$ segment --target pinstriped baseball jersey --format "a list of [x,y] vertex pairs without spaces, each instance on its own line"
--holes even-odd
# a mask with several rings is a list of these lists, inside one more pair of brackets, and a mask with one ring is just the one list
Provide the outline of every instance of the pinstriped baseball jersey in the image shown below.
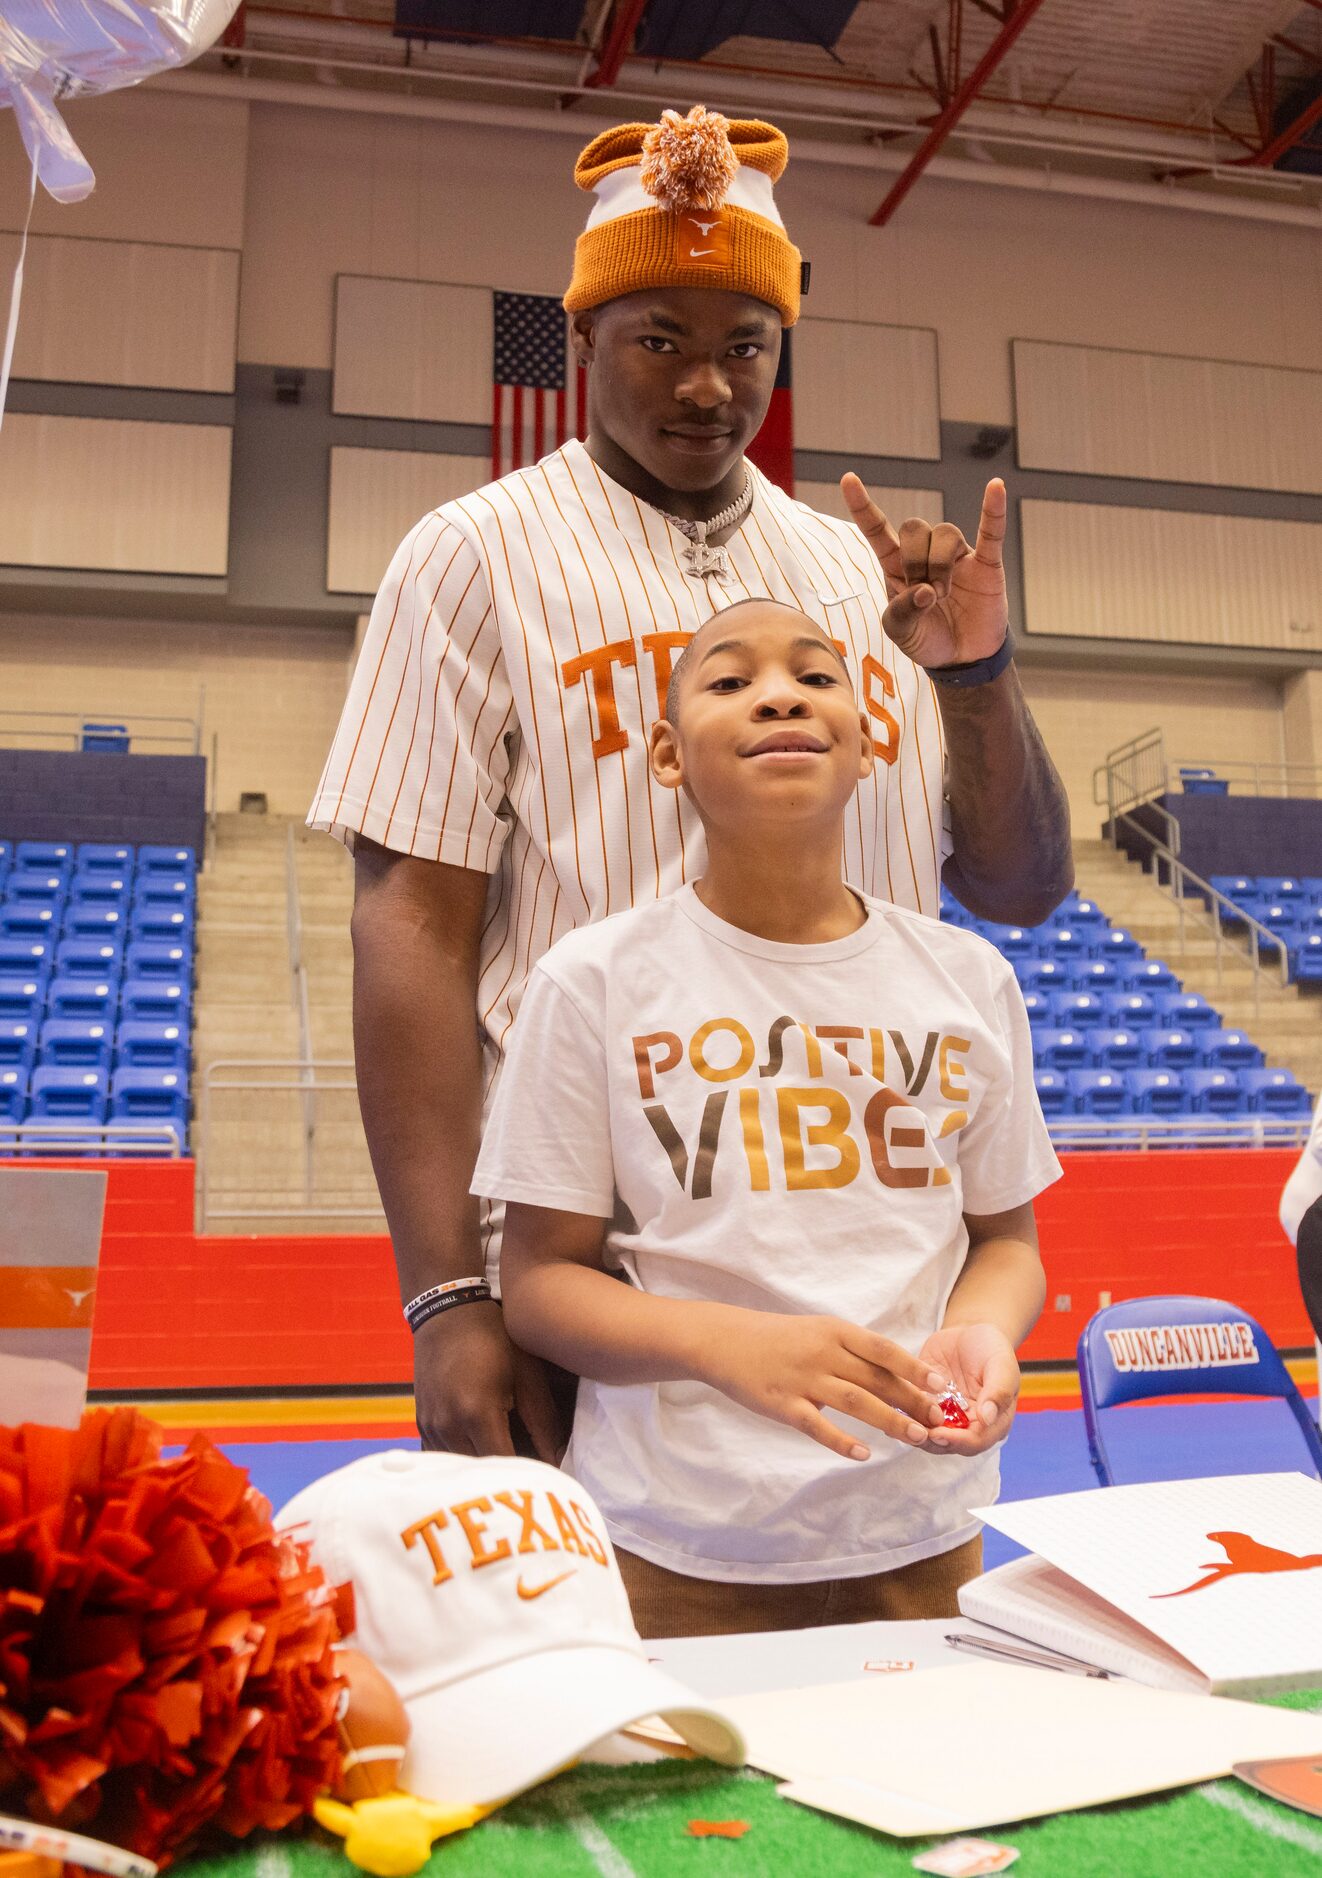
[[479,996],[489,1086],[531,967],[564,931],[668,892],[703,872],[703,834],[686,800],[650,784],[646,744],[679,649],[710,614],[743,598],[768,596],[798,607],[838,641],[872,725],[878,760],[846,819],[844,874],[863,891],[935,916],[943,845],[944,746],[931,680],[888,642],[880,622],[887,600],[880,566],[858,530],[794,502],[750,465],[755,491],[751,513],[727,545],[728,577],[698,579],[681,562],[685,540],[658,512],[604,475],[576,439],[548,457],[426,515],[402,542],[385,577],[308,822],[350,841],[357,832],[390,849],[498,875],[481,946]]

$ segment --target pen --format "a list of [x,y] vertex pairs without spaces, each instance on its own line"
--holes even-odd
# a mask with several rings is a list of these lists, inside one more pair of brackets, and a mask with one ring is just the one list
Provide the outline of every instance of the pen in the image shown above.
[[1109,1679],[1109,1672],[1095,1666],[1060,1653],[1039,1651],[981,1638],[965,1633],[946,1633],[943,1640],[952,1647],[1009,1661],[1099,1679]]

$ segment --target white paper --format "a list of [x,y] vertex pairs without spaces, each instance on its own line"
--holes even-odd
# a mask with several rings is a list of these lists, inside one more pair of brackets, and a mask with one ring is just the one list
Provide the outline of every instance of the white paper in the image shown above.
[[[988,1664],[734,1698],[722,1706],[747,1739],[749,1762],[787,1783],[785,1796],[899,1836],[963,1831],[1090,1806],[1223,1776],[1236,1760],[1322,1753],[1322,1717],[1218,1698],[1191,1696],[1048,1671]],[[952,1751],[952,1729],[968,1751]]]
[[975,1509],[979,1516],[1097,1593],[1196,1665],[1215,1684],[1262,1688],[1305,1686],[1322,1679],[1322,1483],[1299,1473],[1223,1477],[1111,1487]]

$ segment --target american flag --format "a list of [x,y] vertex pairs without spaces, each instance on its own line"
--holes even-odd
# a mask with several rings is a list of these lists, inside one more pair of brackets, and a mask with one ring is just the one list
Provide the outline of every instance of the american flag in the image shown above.
[[494,291],[493,296],[494,344],[492,444],[493,479],[532,463],[574,436],[586,436],[586,372],[579,367],[569,343],[567,318],[559,297]]

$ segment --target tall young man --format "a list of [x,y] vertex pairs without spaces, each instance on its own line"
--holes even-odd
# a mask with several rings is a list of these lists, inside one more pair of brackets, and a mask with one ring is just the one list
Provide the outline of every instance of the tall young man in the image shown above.
[[[1001,551],[1007,498],[999,481],[989,485],[973,547],[954,526],[907,521],[897,535],[854,477],[843,485],[857,528],[797,505],[743,459],[770,403],[783,328],[798,319],[801,260],[784,229],[772,190],[789,157],[785,136],[758,120],[729,123],[701,108],[603,132],[578,158],[576,183],[595,197],[566,298],[577,354],[589,371],[589,437],[423,518],[402,543],[385,578],[310,820],[352,842],[356,859],[354,1028],[360,1102],[407,1302],[438,1285],[495,1271],[500,1220],[468,1197],[483,1112],[529,972],[556,937],[702,875],[702,833],[687,804],[651,784],[647,744],[678,652],[712,613],[755,595],[786,602],[820,623],[840,647],[871,722],[877,761],[847,817],[844,875],[865,892],[935,916],[940,879],[980,915],[1031,922],[1045,918],[1071,884],[1066,799],[1024,701],[1011,656]],[[510,1345],[495,1300],[431,1314],[415,1333],[415,1399],[424,1443],[469,1452],[510,1452],[512,1409],[544,1459],[561,1441],[543,1368]]]

